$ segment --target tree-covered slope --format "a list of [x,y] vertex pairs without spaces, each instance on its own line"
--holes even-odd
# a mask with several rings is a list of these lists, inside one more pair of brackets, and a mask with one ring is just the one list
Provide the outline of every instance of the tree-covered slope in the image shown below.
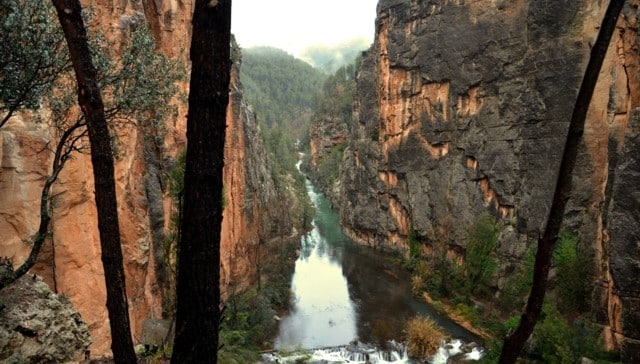
[[303,128],[307,125],[313,108],[315,95],[321,91],[325,77],[322,73],[303,61],[298,59],[279,49],[267,47],[257,47],[243,50],[243,58],[241,70],[241,79],[245,87],[248,100],[255,108],[258,119],[266,124],[270,128],[277,126],[282,126],[288,129],[294,136],[299,137]]

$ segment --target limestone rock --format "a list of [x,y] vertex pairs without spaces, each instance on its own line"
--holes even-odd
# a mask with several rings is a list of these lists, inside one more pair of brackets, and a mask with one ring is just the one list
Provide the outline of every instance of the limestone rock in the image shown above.
[[[374,44],[363,59],[358,80],[353,123],[349,129],[349,146],[343,158],[337,202],[345,231],[356,241],[382,249],[408,253],[407,237],[411,228],[427,252],[435,243],[444,243],[453,255],[464,253],[466,230],[484,210],[496,215],[501,223],[500,272],[508,272],[543,230],[547,218],[568,125],[593,42],[607,5],[599,1],[570,2],[510,1],[450,1],[379,0]],[[605,60],[586,121],[584,139],[574,175],[573,190],[565,218],[565,226],[577,232],[583,245],[591,250],[595,263],[593,306],[610,347],[621,347],[624,361],[638,362],[640,295],[637,286],[640,257],[638,246],[638,203],[636,193],[640,172],[637,160],[637,118],[640,102],[638,0],[627,2]]]
[[[169,279],[170,270],[165,266],[164,236],[168,228],[172,201],[166,194],[167,175],[176,156],[186,146],[186,102],[175,100],[178,111],[176,116],[165,121],[161,127],[165,132],[161,147],[150,142],[150,137],[143,127],[129,124],[118,130],[120,150],[115,162],[116,191],[131,325],[134,341],[140,340],[144,319],[161,319],[163,314],[163,290]],[[223,296],[240,291],[256,280],[258,264],[271,256],[258,258],[259,254],[267,254],[261,244],[276,236],[290,236],[294,228],[287,212],[291,199],[275,190],[255,115],[243,98],[242,87],[234,75],[228,114],[224,180],[227,205],[224,214],[221,248],[221,289]],[[66,165],[52,189],[55,203],[51,225],[52,238],[44,244],[33,272],[40,274],[53,290],[67,295],[87,323],[92,336],[91,355],[97,357],[110,355],[110,331],[106,305],[106,293],[101,258],[90,156],[77,153]],[[48,128],[47,110],[24,112],[10,120],[0,131],[0,256],[11,257],[15,265],[22,263],[30,250],[23,242],[36,232],[39,221],[39,200],[42,186],[51,166],[51,154],[45,146],[55,141],[55,130]],[[162,53],[187,64],[194,0],[99,1],[87,0],[81,4],[92,9],[92,26],[98,26],[116,54],[121,49],[130,28],[141,22],[148,22]],[[179,87],[186,92],[189,83],[185,81]]]
[[26,275],[0,292],[0,302],[7,306],[0,311],[0,362],[58,363],[77,362],[82,360],[91,342],[88,327],[70,301],[66,296],[54,294],[39,276]]

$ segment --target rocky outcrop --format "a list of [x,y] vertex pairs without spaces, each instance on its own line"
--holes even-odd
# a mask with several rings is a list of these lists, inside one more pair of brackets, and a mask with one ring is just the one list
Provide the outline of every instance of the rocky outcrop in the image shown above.
[[17,282],[0,292],[0,302],[4,305],[0,312],[0,362],[54,363],[78,362],[84,359],[85,353],[91,342],[87,326],[66,296],[54,294],[40,277],[28,275],[21,278]]
[[347,138],[347,126],[342,120],[338,120],[328,117],[326,119],[312,124],[310,128],[310,162],[312,168],[318,168],[322,160],[327,157],[335,147],[343,143]]
[[[361,67],[349,148],[344,153],[340,180],[342,189],[338,203],[345,231],[356,241],[383,249],[408,252],[407,237],[412,228],[427,250],[435,242],[444,242],[453,253],[463,251],[467,227],[486,209],[501,219],[502,228],[500,253],[504,269],[518,260],[543,229],[551,201],[566,132],[582,77],[606,4],[601,2],[479,1],[475,2],[453,1],[381,0],[378,5],[375,40]],[[631,282],[638,276],[637,200],[628,196],[632,186],[639,182],[634,148],[640,97],[638,86],[638,1],[628,1],[607,55],[587,120],[581,156],[574,178],[574,189],[565,220],[566,226],[578,232],[583,245],[590,246],[597,261],[597,283],[594,292],[594,306],[601,308],[597,318],[605,327],[610,346],[620,346],[626,361],[638,361],[638,291]]]
[[[172,203],[166,192],[167,177],[176,156],[186,145],[186,104],[176,99],[177,115],[163,124],[160,144],[145,128],[130,124],[119,130],[119,151],[115,167],[120,227],[130,313],[134,342],[140,340],[144,319],[160,319],[163,315],[163,288],[170,279],[163,239],[169,225]],[[221,244],[221,274],[223,295],[239,292],[255,281],[261,260],[255,257],[264,253],[262,245],[274,236],[290,236],[293,229],[290,216],[286,213],[290,200],[275,189],[254,115],[243,99],[242,89],[234,75],[229,106],[224,178],[226,203]],[[55,204],[51,226],[51,238],[45,245],[34,271],[42,275],[54,292],[68,296],[88,325],[93,342],[90,348],[92,356],[108,355],[110,351],[110,334],[94,197],[94,186],[89,155],[77,154],[67,164],[53,188]],[[0,131],[0,255],[12,258],[16,265],[23,262],[30,248],[22,242],[35,234],[39,221],[39,197],[44,179],[50,172],[51,156],[46,146],[55,139],[55,132],[47,126],[48,111],[44,109],[34,113],[24,112],[10,120]],[[137,22],[146,20],[157,39],[160,51],[187,64],[193,1],[177,0],[166,1],[156,0],[134,2],[86,0],[82,5],[91,8],[92,16],[91,26],[99,27],[116,52],[121,48],[129,28]],[[188,84],[186,80],[180,87],[186,92]]]
[[223,214],[221,250],[221,286],[223,298],[231,294],[242,292],[251,283],[255,283],[261,264],[268,264],[269,257],[264,257],[267,242],[273,237],[291,235],[294,229],[288,211],[291,201],[291,196],[277,192],[273,181],[266,152],[254,112],[244,99],[242,85],[239,79],[239,63],[232,68],[231,80],[230,103],[227,113],[224,178],[225,208]]

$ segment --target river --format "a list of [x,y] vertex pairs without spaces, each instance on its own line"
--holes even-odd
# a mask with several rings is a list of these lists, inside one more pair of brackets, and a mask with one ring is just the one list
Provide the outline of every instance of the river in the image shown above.
[[[452,337],[467,342],[478,339],[446,317],[440,315],[422,300],[415,299],[411,293],[409,274],[393,258],[372,249],[355,244],[343,233],[339,225],[338,216],[331,208],[329,201],[307,179],[306,184],[307,191],[316,209],[312,230],[301,238],[300,254],[296,262],[291,287],[294,300],[288,314],[281,319],[275,343],[276,349],[289,352],[296,349],[324,349],[314,351],[315,359],[310,362],[389,362],[410,363],[400,343],[403,337],[403,330],[408,319],[417,315],[428,315]],[[458,345],[459,341],[454,341],[453,346]],[[373,355],[380,359],[372,360]],[[288,360],[277,358],[281,362]]]

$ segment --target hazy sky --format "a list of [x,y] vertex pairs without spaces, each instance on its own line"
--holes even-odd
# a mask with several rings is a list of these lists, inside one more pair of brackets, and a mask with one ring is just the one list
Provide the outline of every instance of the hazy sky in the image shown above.
[[374,35],[377,0],[234,0],[232,4],[232,31],[241,47],[246,48],[254,46],[270,46],[282,49],[295,56],[308,46],[316,44],[335,45],[357,37],[363,37],[372,42]]

